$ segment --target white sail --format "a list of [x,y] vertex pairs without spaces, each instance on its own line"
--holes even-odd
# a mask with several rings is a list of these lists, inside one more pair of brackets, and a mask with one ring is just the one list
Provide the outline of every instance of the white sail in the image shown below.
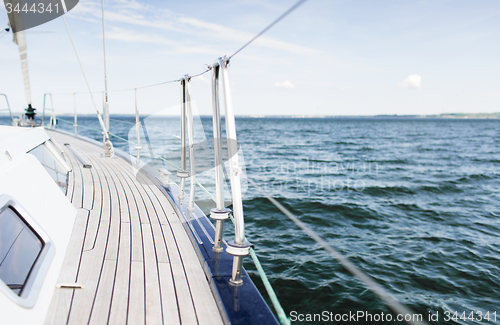
[[23,22],[22,11],[18,13],[14,11],[9,15],[9,24],[13,32],[13,40],[18,46],[20,54],[21,64],[22,71],[23,75],[27,104],[30,105],[31,103],[31,96],[29,75],[27,57],[27,48],[24,30],[23,26]]
[[23,74],[26,98],[28,104],[31,104],[31,97],[30,84],[28,68],[27,55],[27,49],[25,36],[24,31],[19,31],[21,32],[14,33],[14,42],[18,45],[20,54],[21,62],[21,66]]

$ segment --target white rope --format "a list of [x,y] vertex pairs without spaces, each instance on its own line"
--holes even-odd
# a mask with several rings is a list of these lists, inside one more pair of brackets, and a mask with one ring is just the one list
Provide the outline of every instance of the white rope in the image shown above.
[[105,137],[108,142],[109,140],[109,134],[105,126],[99,111],[95,103],[95,101],[89,84],[80,59],[75,45],[73,39],[66,21],[64,15],[62,15],[63,20],[66,28],[73,47],[76,56],[82,72],[84,78],[90,95],[92,100],[93,105],[97,113],[98,119],[102,129]]

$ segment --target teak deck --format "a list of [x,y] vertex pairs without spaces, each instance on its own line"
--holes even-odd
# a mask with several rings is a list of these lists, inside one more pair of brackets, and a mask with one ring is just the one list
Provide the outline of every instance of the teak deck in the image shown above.
[[71,136],[56,132],[46,131],[62,149],[66,143],[92,167],[86,169],[70,150],[64,150],[64,157],[73,170],[69,174],[67,197],[78,210],[70,242],[58,281],[60,288],[56,288],[46,320],[46,324],[200,324],[222,324],[222,319],[207,279],[191,242],[177,214],[169,201],[160,190],[148,177],[122,158],[102,158],[103,148]]

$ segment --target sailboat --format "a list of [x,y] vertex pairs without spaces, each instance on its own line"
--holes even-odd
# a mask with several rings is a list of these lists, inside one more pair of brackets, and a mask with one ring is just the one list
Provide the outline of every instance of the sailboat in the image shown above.
[[[224,207],[220,105],[225,107],[227,135],[236,140],[236,134],[228,87],[227,61],[221,59],[213,67],[214,87],[223,88],[224,104],[219,103],[218,93],[214,99],[215,166],[217,173],[217,203],[211,213],[215,226],[194,202],[194,184],[193,120],[189,97],[189,76],[182,77],[182,166],[176,175],[182,180],[179,186],[170,180],[170,170],[145,168],[144,163],[124,152],[113,148],[109,136],[109,114],[96,111],[104,137],[102,142],[53,129],[53,123],[44,126],[44,116],[40,123],[31,101],[25,36],[14,15],[10,17],[15,42],[19,48],[28,106],[23,117],[12,120],[13,126],[0,126],[0,144],[2,151],[0,162],[0,318],[1,324],[102,324],[278,324],[276,318],[242,266],[242,260],[253,248],[245,239],[238,162],[238,147],[229,143],[233,211]],[[231,217],[235,222],[235,240],[228,242],[223,238],[223,224]],[[184,191],[188,180],[191,184],[189,195]],[[187,156],[190,162],[187,170]]]
[[[20,52],[28,106],[23,117],[16,119],[11,114],[13,126],[0,127],[0,216],[0,319],[1,323],[58,324],[102,323],[121,324],[265,324],[290,323],[261,270],[252,245],[246,240],[241,185],[244,172],[239,159],[240,155],[232,106],[228,67],[231,57],[220,57],[204,72],[212,75],[213,157],[216,195],[209,219],[195,203],[196,182],[193,111],[190,98],[190,82],[193,77],[185,75],[177,80],[181,89],[181,146],[181,165],[176,171],[141,162],[139,136],[135,148],[138,152],[135,157],[114,147],[110,139],[108,103],[106,93],[103,116],[95,106],[103,142],[79,136],[75,117],[75,134],[57,129],[53,112],[49,124],[45,125],[45,106],[39,121],[31,103],[25,39],[22,30],[15,28],[16,20],[11,18]],[[263,192],[268,199],[396,312],[407,315],[412,313],[318,236],[274,199]],[[271,310],[243,267],[241,262],[250,255],[255,262],[274,307],[276,315]],[[228,175],[231,191],[231,210],[226,207],[224,195],[224,174]],[[234,240],[226,241],[223,235],[224,222],[234,221]],[[301,0],[236,52],[233,56],[301,4]],[[223,137],[221,112],[225,113],[226,140]],[[139,113],[136,109],[136,131],[140,129]],[[404,320],[411,324],[425,324],[424,321]],[[174,171],[179,181],[178,185],[170,178]],[[225,148],[227,159],[223,160]]]

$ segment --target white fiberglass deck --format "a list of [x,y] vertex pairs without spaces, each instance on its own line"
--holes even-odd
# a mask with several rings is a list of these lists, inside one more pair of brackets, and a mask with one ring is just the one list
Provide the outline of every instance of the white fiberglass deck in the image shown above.
[[[121,158],[102,158],[103,149],[93,144],[61,133],[48,131],[54,142],[64,149],[64,157],[73,169],[69,174],[67,197],[78,210],[77,217],[58,283],[64,285],[83,285],[83,289],[65,288],[56,288],[46,322],[48,324],[180,324],[222,324],[221,317],[204,272],[194,249],[178,216],[165,196],[146,175],[133,170],[130,163]],[[66,142],[93,168],[84,168],[71,151],[63,146]]]

